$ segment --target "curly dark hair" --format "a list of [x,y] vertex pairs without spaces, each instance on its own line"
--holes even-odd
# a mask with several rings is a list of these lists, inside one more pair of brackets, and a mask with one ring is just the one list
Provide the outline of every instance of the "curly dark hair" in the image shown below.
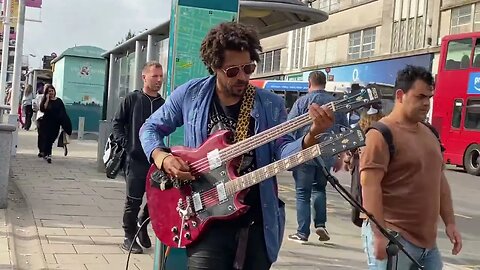
[[258,62],[260,61],[259,53],[261,53],[262,49],[258,35],[255,28],[234,22],[228,22],[226,23],[222,23],[209,31],[209,32],[202,42],[200,51],[202,59],[210,74],[214,74],[214,70],[222,67],[224,62],[225,52],[227,50],[240,51],[249,51],[251,60]]
[[432,75],[428,70],[423,67],[419,66],[407,65],[403,70],[398,71],[396,80],[395,84],[395,88],[403,90],[406,94],[412,87],[416,80],[421,80],[430,86],[434,86],[434,79]]

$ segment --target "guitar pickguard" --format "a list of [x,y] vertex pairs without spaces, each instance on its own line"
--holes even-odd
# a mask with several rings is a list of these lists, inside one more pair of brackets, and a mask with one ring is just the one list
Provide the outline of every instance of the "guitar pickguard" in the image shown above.
[[202,209],[198,210],[194,209],[199,219],[204,220],[210,217],[215,217],[228,216],[237,210],[237,209],[234,203],[234,195],[226,196],[222,195],[222,184],[230,181],[228,174],[226,165],[223,165],[203,175],[199,178],[192,182],[191,186],[192,190],[192,198],[195,193],[200,193],[200,195]]

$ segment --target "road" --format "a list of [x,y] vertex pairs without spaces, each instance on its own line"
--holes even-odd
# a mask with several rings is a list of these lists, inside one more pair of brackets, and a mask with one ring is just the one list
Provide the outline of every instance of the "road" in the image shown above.
[[[307,245],[301,245],[287,240],[286,236],[295,231],[296,226],[295,195],[293,181],[290,173],[279,174],[280,195],[287,205],[287,227],[279,261],[275,265],[275,269],[291,269],[288,267],[295,267],[295,269],[365,269],[366,267],[360,235],[360,229],[350,222],[350,205],[329,185],[327,189],[328,205],[328,219],[327,226],[332,238],[329,244],[321,244],[312,237]],[[460,255],[454,256],[450,253],[452,247],[444,232],[444,227],[439,219],[440,225],[438,231],[438,244],[446,265],[446,269],[480,269],[480,177],[473,176],[451,166],[446,172],[452,191],[457,224],[462,234],[464,242],[464,247]],[[350,175],[344,172],[336,173],[338,180],[349,189]]]

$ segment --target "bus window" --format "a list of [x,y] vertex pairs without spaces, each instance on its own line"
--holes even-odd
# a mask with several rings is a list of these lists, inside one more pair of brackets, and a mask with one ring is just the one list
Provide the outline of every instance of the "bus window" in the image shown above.
[[452,70],[465,69],[469,68],[470,64],[470,58],[472,47],[472,39],[463,39],[461,40],[450,41],[448,44],[448,48],[445,66],[445,70]]
[[477,38],[474,52],[474,56],[472,66],[475,67],[480,68],[480,39],[478,39]]
[[282,97],[283,98],[285,98],[285,92],[287,91],[282,90],[284,91],[280,90],[274,90],[273,92],[278,95]]
[[294,92],[286,91],[285,96],[285,103],[287,108],[292,108],[293,105],[296,100],[297,100],[298,96],[298,92]]
[[475,129],[480,130],[480,99],[471,99],[467,101],[466,113],[464,126],[468,129]]
[[462,116],[463,100],[461,99],[457,99],[454,101],[454,105],[452,119],[452,127],[455,128],[460,128],[461,120]]

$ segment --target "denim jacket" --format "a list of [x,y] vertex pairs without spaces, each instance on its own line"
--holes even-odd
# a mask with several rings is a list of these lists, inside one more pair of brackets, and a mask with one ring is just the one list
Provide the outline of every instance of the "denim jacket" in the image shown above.
[[[179,127],[184,126],[184,145],[193,148],[199,147],[208,138],[207,127],[209,119],[209,110],[215,88],[216,80],[215,75],[203,78],[192,80],[176,88],[167,99],[165,104],[158,110],[145,122],[140,131],[140,139],[146,156],[150,159],[154,148],[165,148],[164,139]],[[277,259],[283,237],[285,225],[285,205],[278,197],[277,179],[273,177],[260,183],[260,198],[262,207],[265,241],[269,258],[272,263]],[[255,120],[255,130],[256,134],[286,121],[287,115],[284,102],[282,98],[270,92],[262,90],[257,90],[251,115]],[[277,160],[284,158],[301,150],[303,137],[296,140],[291,135],[286,135],[270,143],[258,147],[255,151],[257,168],[261,168]]]
[[[324,90],[317,90],[308,93],[296,100],[296,101],[293,105],[288,117],[289,120],[296,117],[304,114],[308,112],[308,108],[310,104],[315,103],[321,106],[336,100],[336,98],[330,93]],[[326,131],[325,133],[340,132],[340,127],[347,127],[348,125],[347,119],[345,113],[335,113],[335,119],[334,126]],[[332,167],[334,163],[334,157],[323,158],[323,159],[319,157],[314,160],[306,162],[305,165],[311,165],[318,166],[318,164],[325,166],[328,170]],[[311,125],[308,125],[304,127],[293,132],[293,137],[297,139],[299,138],[303,138],[309,130]]]

